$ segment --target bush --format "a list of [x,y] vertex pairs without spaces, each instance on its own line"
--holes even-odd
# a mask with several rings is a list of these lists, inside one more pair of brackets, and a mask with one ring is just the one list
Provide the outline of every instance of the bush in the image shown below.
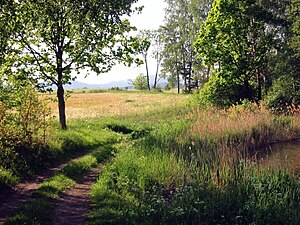
[[42,165],[42,160],[40,160],[48,155],[46,143],[46,133],[48,125],[47,116],[48,118],[50,112],[44,101],[39,100],[39,97],[35,90],[35,87],[29,80],[13,81],[8,80],[6,84],[0,87],[0,151],[0,161],[3,168],[11,171],[16,175],[22,176],[32,172]]
[[296,85],[296,81],[291,77],[281,77],[274,82],[272,87],[266,97],[266,99],[268,102],[269,107],[278,112],[287,112],[291,106],[296,106],[296,107],[300,105],[300,89],[299,91],[295,91],[293,87]]
[[203,88],[201,89],[197,98],[200,104],[205,105],[213,105],[219,107],[227,107],[240,102],[245,99],[253,100],[255,92],[253,88],[249,85],[245,85],[245,84],[234,80],[226,79],[224,78],[232,76],[229,74],[225,75],[218,72],[211,76],[208,82],[204,84]]

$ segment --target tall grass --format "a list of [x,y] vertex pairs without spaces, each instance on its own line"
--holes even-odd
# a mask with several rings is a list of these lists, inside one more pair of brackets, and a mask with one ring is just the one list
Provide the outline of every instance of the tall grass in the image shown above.
[[[155,121],[155,115],[149,115],[151,127],[148,135],[136,140],[127,140],[133,144],[126,146],[117,154],[115,160],[105,171],[93,188],[92,197],[94,201],[94,209],[89,216],[89,224],[296,224],[300,224],[300,182],[287,172],[272,170],[261,167],[254,155],[263,145],[274,142],[291,140],[299,137],[300,125],[298,116],[279,116],[271,114],[266,107],[248,103],[248,105],[236,106],[226,110],[209,109],[205,110],[196,109],[183,115],[181,111],[158,114]],[[143,121],[148,117],[143,116]]]
[[264,104],[259,105],[252,103],[248,103],[246,104],[232,107],[227,110],[219,110],[212,108],[205,110],[196,109],[189,116],[193,122],[191,124],[190,130],[185,138],[186,140],[190,139],[190,148],[200,157],[201,154],[209,152],[226,159],[231,158],[239,159],[244,158],[255,157],[255,154],[264,146],[274,142],[289,141],[300,138],[300,126],[299,119],[300,115],[290,116],[272,114]]

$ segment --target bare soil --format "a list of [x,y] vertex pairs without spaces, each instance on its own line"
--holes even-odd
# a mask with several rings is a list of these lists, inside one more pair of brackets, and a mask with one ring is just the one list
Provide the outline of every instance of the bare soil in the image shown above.
[[33,192],[34,191],[40,187],[38,186],[48,178],[56,173],[67,164],[62,164],[46,171],[41,174],[34,177],[30,180],[22,182],[16,185],[13,189],[0,193],[0,225],[5,223],[6,218],[7,218],[11,215],[12,215],[15,210],[20,207],[22,203],[26,202],[31,196]]
[[85,219],[87,214],[90,210],[91,205],[90,194],[91,189],[92,185],[96,180],[98,176],[102,169],[102,166],[98,166],[100,167],[95,168],[85,177],[81,180],[77,182],[76,186],[63,193],[60,198],[54,201],[55,205],[55,209],[52,224],[55,225],[79,225],[84,224]]
[[4,223],[8,217],[12,215],[15,211],[17,209],[25,202],[29,200],[31,197],[33,192],[38,189],[41,183],[42,183],[48,178],[52,176],[57,173],[57,172],[68,164],[78,159],[84,155],[82,154],[73,159],[68,162],[57,166],[50,169],[46,170],[39,175],[34,176],[31,180],[27,180],[18,184],[10,190],[5,191],[1,193],[0,194],[0,225],[4,224]]

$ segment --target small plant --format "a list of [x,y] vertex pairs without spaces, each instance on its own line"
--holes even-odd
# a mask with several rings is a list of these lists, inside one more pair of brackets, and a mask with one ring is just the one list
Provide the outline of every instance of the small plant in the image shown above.
[[35,90],[34,86],[30,81],[8,80],[6,85],[0,88],[1,95],[0,100],[0,145],[1,149],[0,156],[1,166],[6,169],[13,172],[13,174],[21,177],[31,173],[41,167],[43,158],[50,157],[47,148],[47,139],[49,122],[48,118],[50,114],[50,110],[46,105],[45,101],[39,99],[39,97]]
[[0,168],[0,189],[2,189],[10,187],[15,185],[19,180],[20,179],[16,176],[10,171],[1,167]]

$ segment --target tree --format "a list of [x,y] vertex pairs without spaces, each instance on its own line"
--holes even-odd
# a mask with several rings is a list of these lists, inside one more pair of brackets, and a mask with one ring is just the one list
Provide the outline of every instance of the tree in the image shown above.
[[14,29],[15,29],[14,23],[12,22],[16,15],[15,14],[15,2],[12,0],[9,0],[5,1],[1,1],[0,4],[0,66],[3,62],[4,57],[7,53],[8,49],[8,41],[12,34]]
[[147,77],[142,73],[140,74],[139,74],[133,82],[134,88],[140,90],[147,90],[148,88],[148,84]]
[[289,15],[289,20],[291,24],[290,33],[291,38],[290,39],[289,44],[293,50],[294,52],[294,57],[300,59],[300,28],[299,30],[300,24],[300,0],[292,0],[291,9]]
[[215,96],[226,96],[231,100],[227,103],[233,104],[245,98],[251,100],[261,101],[262,97],[262,83],[267,75],[264,71],[266,71],[268,56],[275,48],[277,43],[273,32],[269,32],[266,28],[266,22],[272,15],[253,0],[229,0],[227,1],[215,0],[211,10],[207,19],[201,28],[195,47],[207,66],[213,69],[214,73],[214,81],[207,85],[214,85],[222,82],[223,88],[219,89],[212,88],[217,92],[222,91]]
[[122,1],[114,0],[109,1],[97,0],[25,0],[13,2],[18,5],[17,10],[18,17],[15,21],[21,29],[15,33],[14,37],[11,41],[11,46],[19,50],[24,66],[31,74],[36,76],[36,79],[43,79],[50,85],[56,85],[59,111],[59,118],[60,124],[63,129],[67,129],[65,110],[64,85],[75,79],[71,72],[76,70],[78,74],[81,69],[88,68],[97,73],[108,72],[117,60],[129,63],[133,62],[131,55],[135,50],[131,45],[135,40],[131,37],[126,37],[126,33],[133,29],[127,20],[122,18],[123,15],[129,15],[134,12],[130,6],[138,0],[126,0]]
[[286,22],[284,32],[284,41],[282,47],[275,56],[274,55],[271,61],[271,71],[273,75],[272,86],[268,94],[267,98],[269,106],[277,110],[285,109],[291,105],[296,103],[299,104],[300,96],[300,33],[299,29],[300,25],[300,0],[294,0],[286,5],[284,12],[284,18]]
[[[185,82],[186,89],[191,86],[192,78],[192,74],[196,80],[201,79],[203,71],[195,52],[193,44],[197,37],[200,25],[205,19],[210,8],[212,0],[167,0],[168,6],[166,10],[165,20],[166,22],[160,29],[161,34],[164,45],[162,66],[163,68],[163,73],[171,76],[170,80],[177,80],[178,94],[180,91],[180,75],[183,75]],[[185,90],[189,92],[192,90]]]
[[145,64],[146,74],[147,83],[147,87],[150,92],[151,89],[150,82],[150,78],[148,62],[148,57],[149,49],[151,45],[151,40],[150,42],[151,36],[151,31],[149,30],[141,30],[138,36],[140,40],[139,47],[139,51],[143,58]]
[[159,74],[161,65],[163,58],[163,40],[162,42],[163,37],[162,37],[160,32],[159,29],[158,30],[154,30],[153,29],[151,38],[152,50],[152,57],[155,59],[156,63],[156,67],[153,88],[156,89],[157,87],[158,82],[162,76]]

